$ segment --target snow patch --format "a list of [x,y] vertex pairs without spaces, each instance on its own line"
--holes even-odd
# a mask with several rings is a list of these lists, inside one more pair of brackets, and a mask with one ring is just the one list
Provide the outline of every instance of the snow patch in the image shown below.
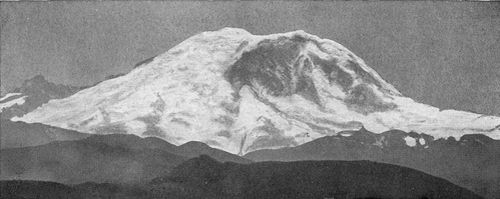
[[28,96],[22,96],[24,97],[17,98],[0,104],[0,112],[2,112],[4,108],[8,108],[12,106],[18,104],[16,105],[21,105],[25,103],[25,98]]
[[0,101],[2,101],[8,98],[13,96],[22,95],[22,93],[9,93],[4,96],[5,97],[0,98]]
[[419,141],[420,145],[426,145],[426,142],[424,138],[419,138]]
[[352,136],[352,133],[342,132],[340,132],[339,135],[344,137],[348,137]]
[[406,145],[410,146],[411,147],[417,146],[416,145],[417,140],[415,138],[408,136],[407,135],[404,139],[406,143]]

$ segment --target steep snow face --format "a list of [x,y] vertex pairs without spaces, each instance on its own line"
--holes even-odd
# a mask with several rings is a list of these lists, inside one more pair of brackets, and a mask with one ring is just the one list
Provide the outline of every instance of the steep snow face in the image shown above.
[[422,132],[438,137],[449,136],[459,136],[469,133],[481,133],[500,139],[500,118],[452,110],[441,111],[437,108],[418,103],[401,95],[394,87],[386,82],[359,58],[340,44],[299,31],[262,36],[253,35],[241,29],[226,28],[218,31],[201,33],[186,40],[165,53],[145,62],[126,75],[108,80],[63,99],[53,100],[23,117],[13,119],[29,122],[38,122],[90,133],[130,133],[142,136],[157,136],[175,144],[182,144],[189,141],[202,141],[214,147],[234,153],[243,154],[256,150],[298,145],[323,136],[336,134],[340,130],[357,130],[363,126],[371,131],[380,132],[392,129]]

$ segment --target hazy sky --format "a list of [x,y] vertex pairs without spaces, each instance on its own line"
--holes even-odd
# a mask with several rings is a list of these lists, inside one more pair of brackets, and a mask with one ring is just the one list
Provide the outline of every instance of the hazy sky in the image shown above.
[[339,42],[361,57],[385,79],[406,95],[419,101],[443,108],[453,108],[500,115],[500,3],[460,2],[261,2],[145,2],[124,2],[120,1],[86,2],[1,2],[1,32],[0,45],[1,86],[7,90],[19,85],[23,80],[41,73],[53,82],[77,85],[87,85],[103,79],[107,75],[130,71],[135,63],[165,51],[192,35],[207,30],[216,30],[226,26],[243,28],[254,34],[265,34],[302,29],[310,33]]

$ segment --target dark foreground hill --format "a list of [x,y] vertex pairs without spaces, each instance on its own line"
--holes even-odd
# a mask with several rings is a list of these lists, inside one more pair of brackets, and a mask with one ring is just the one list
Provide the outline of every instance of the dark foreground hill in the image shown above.
[[83,198],[79,192],[75,189],[69,186],[58,183],[51,182],[33,181],[0,181],[0,199],[29,199],[33,198],[48,199],[61,199],[66,198],[79,199]]
[[40,181],[23,181],[15,180],[13,181],[0,181],[0,199],[76,199],[134,199],[153,198],[146,191],[138,187],[107,183],[85,183],[77,185],[66,185],[54,182]]
[[51,126],[43,124],[35,123],[15,122],[5,119],[0,119],[0,148],[2,149],[6,148],[23,147],[34,146],[46,144],[54,141],[77,140],[85,138],[91,135],[61,128]]
[[402,131],[392,130],[377,135],[364,129],[357,131],[344,131],[335,136],[324,137],[299,146],[274,150],[262,150],[249,153],[243,157],[257,161],[290,161],[313,160],[367,160],[399,165],[423,171],[432,175],[443,178],[463,187],[467,188],[488,198],[498,198],[500,194],[500,141],[492,139],[484,135],[475,134],[465,135],[458,140],[451,137],[447,139],[435,139],[427,134],[407,133]]
[[468,190],[455,185],[445,180],[411,169],[394,165],[364,161],[314,161],[292,162],[269,162],[246,164],[240,164],[228,162],[222,163],[204,155],[189,160],[179,165],[168,175],[154,179],[151,183],[133,186],[104,183],[87,183],[76,185],[65,185],[48,182],[18,181],[6,181],[0,182],[2,194],[0,198],[165,198],[174,199],[178,198],[187,199],[191,198],[218,199],[255,199],[277,199],[284,198],[289,199],[344,198],[348,199],[359,198],[407,198],[472,199],[481,197]]
[[22,179],[51,181],[63,183],[81,183],[89,181],[96,182],[134,183],[149,180],[159,175],[165,175],[175,166],[188,158],[159,150],[151,149],[139,150],[117,146],[112,146],[101,143],[87,142],[83,140],[78,141],[69,141],[55,142],[41,146],[9,149],[3,149],[1,152],[1,179]]
[[81,140],[69,141],[59,141],[40,146],[5,149],[0,150],[0,179],[6,180],[13,179],[38,180],[75,184],[75,183],[94,182],[135,183],[146,182],[156,177],[166,175],[174,167],[193,156],[208,154],[220,161],[228,161],[244,163],[249,163],[250,161],[235,155],[200,144],[189,144],[185,146],[176,146],[157,138],[143,138],[133,135],[94,135]]
[[291,162],[268,162],[247,164],[221,163],[207,156],[202,156],[187,161],[176,167],[168,177],[155,179],[151,191],[170,198],[271,198],[275,199],[284,198],[288,199],[297,198],[373,198],[481,198],[472,192],[439,178],[411,169],[393,165],[363,161],[313,161]]

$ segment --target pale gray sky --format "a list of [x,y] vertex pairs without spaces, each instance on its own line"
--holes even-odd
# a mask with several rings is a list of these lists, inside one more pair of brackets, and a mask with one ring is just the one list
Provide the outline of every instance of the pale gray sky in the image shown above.
[[135,63],[165,51],[192,35],[202,31],[219,29],[226,26],[243,28],[254,34],[265,34],[302,29],[310,33],[339,42],[361,57],[385,79],[406,95],[419,101],[443,108],[453,108],[483,113],[500,115],[500,3],[462,2],[315,2],[198,2],[194,1],[180,2],[124,2],[120,1],[98,2],[1,2],[1,44],[0,59],[2,87],[9,89],[19,85],[23,80],[41,73],[53,82],[77,85],[86,85],[101,80],[108,75],[129,71]]

